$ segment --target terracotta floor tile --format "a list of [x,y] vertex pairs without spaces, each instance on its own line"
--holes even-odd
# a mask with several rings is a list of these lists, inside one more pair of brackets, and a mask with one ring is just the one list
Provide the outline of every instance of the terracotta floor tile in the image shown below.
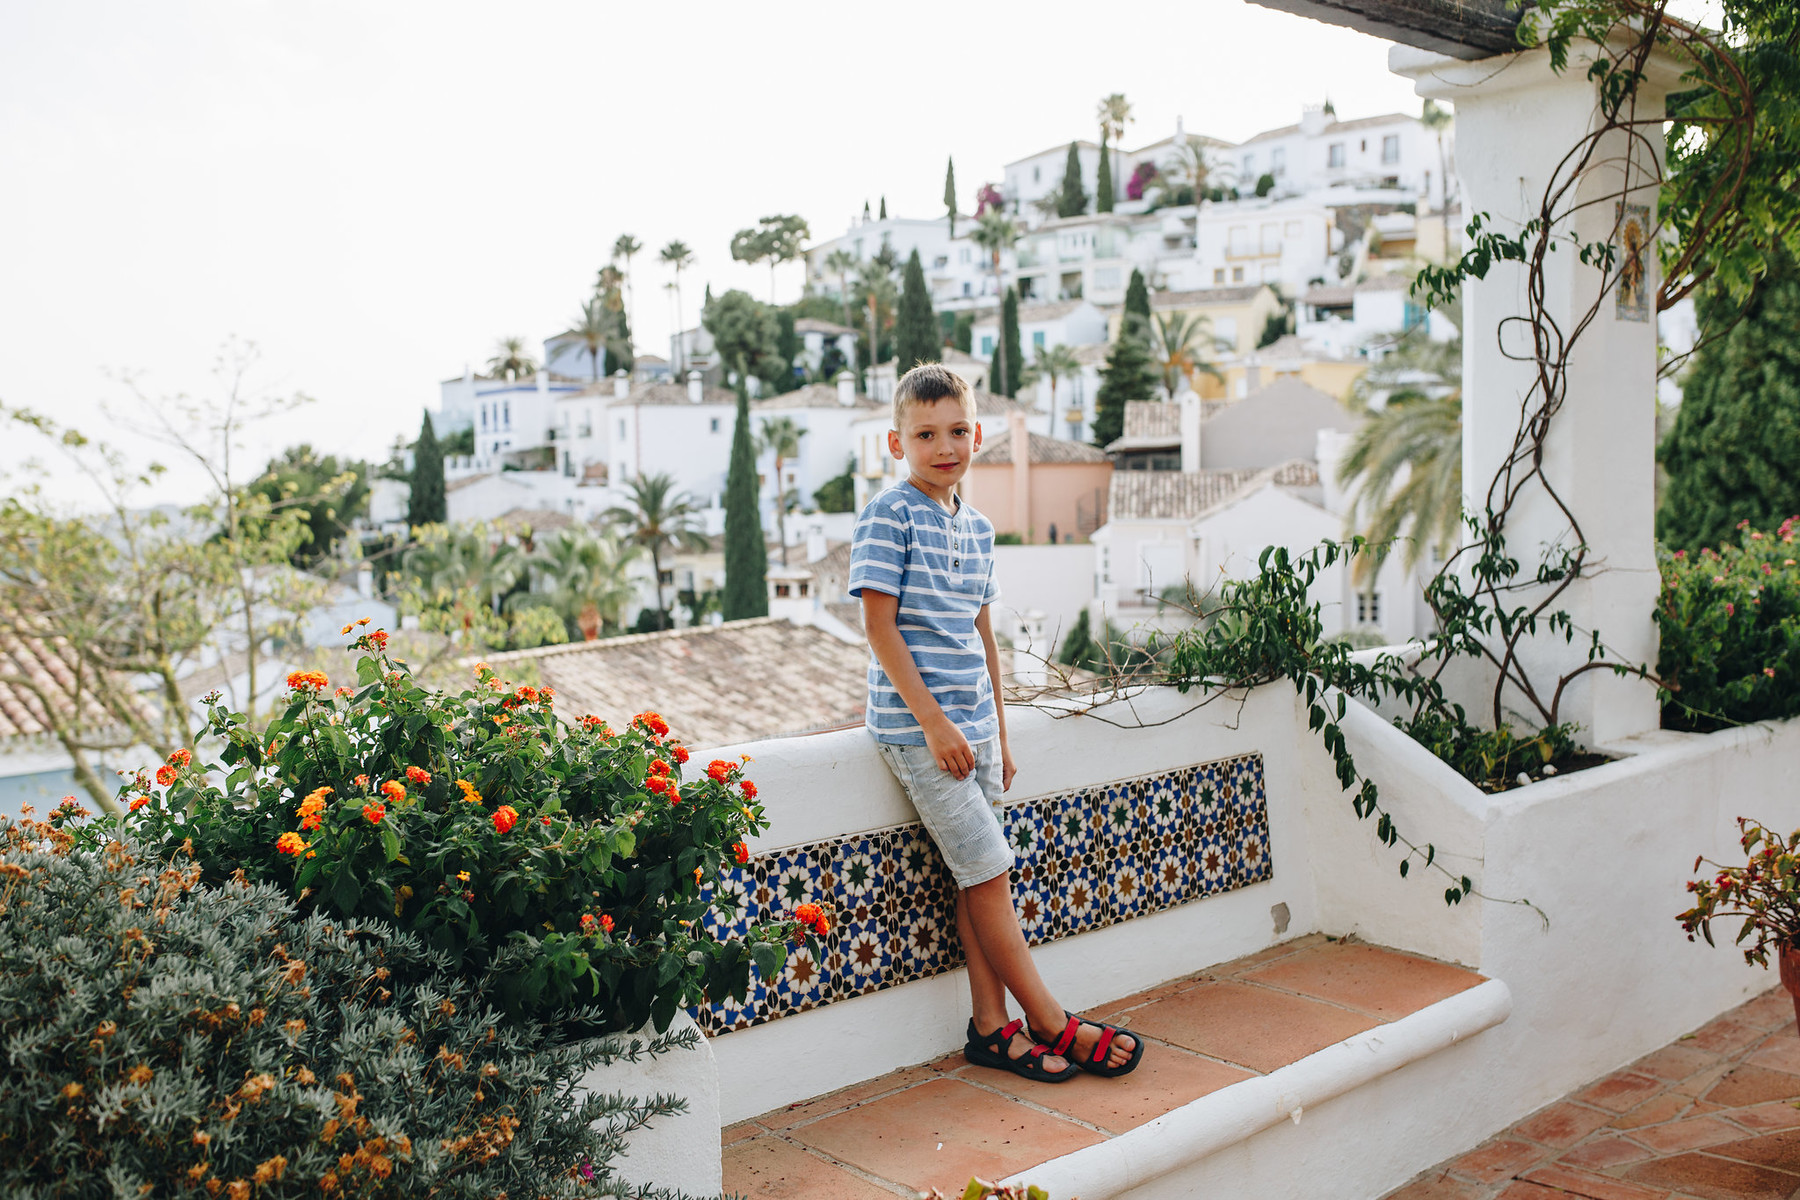
[[1377,1020],[1312,1000],[1232,981],[1222,981],[1197,987],[1174,997],[1134,1011],[1131,1030],[1266,1073],[1381,1023]]
[[1766,1168],[1695,1152],[1654,1160],[1628,1168],[1624,1176],[1633,1182],[1669,1189],[1705,1200],[1787,1200],[1800,1182],[1795,1176]]
[[1796,1010],[1793,998],[1784,988],[1778,986],[1741,1006],[1732,1015],[1743,1022],[1767,1028],[1784,1027],[1790,1031],[1796,1031]]
[[1719,1063],[1718,1056],[1690,1044],[1678,1042],[1658,1050],[1631,1065],[1630,1071],[1670,1081],[1686,1079],[1701,1070]]
[[1474,1184],[1455,1179],[1440,1171],[1411,1183],[1388,1195],[1384,1200],[1486,1200],[1492,1189],[1486,1184]]
[[1574,1149],[1560,1156],[1556,1161],[1563,1166],[1595,1170],[1600,1170],[1643,1160],[1651,1155],[1650,1151],[1632,1141],[1617,1137],[1599,1137],[1581,1144]]
[[1549,1152],[1542,1146],[1510,1138],[1502,1138],[1468,1152],[1447,1164],[1449,1170],[1491,1183],[1503,1181],[1545,1158]]
[[1571,1146],[1608,1122],[1609,1114],[1565,1101],[1556,1103],[1514,1126],[1512,1132],[1518,1136],[1558,1148]]
[[1703,1050],[1723,1054],[1732,1054],[1747,1048],[1761,1039],[1765,1031],[1753,1025],[1739,1021],[1728,1014],[1714,1020],[1703,1026],[1692,1035],[1691,1044]]
[[1665,1200],[1666,1190],[1655,1190],[1602,1175],[1552,1164],[1532,1170],[1524,1177],[1529,1181],[1546,1185],[1589,1200]]
[[1252,1077],[1253,1073],[1168,1046],[1148,1044],[1139,1066],[1128,1075],[1110,1080],[1085,1074],[1063,1084],[1032,1081],[998,1069],[972,1068],[959,1076],[1008,1093],[1117,1133],[1132,1129],[1204,1095]]
[[790,1136],[881,1178],[921,1190],[936,1186],[955,1196],[973,1175],[994,1180],[1103,1140],[1103,1135],[955,1078],[929,1081],[795,1129]]
[[1212,968],[1213,972],[1222,976],[1233,976],[1312,947],[1332,944],[1329,938],[1322,934],[1312,934],[1273,946],[1248,956]]
[[[852,1108],[876,1096],[940,1076],[940,1072],[932,1067],[918,1066],[892,1073],[800,1103],[766,1113],[756,1119],[772,1129],[783,1130],[842,1109]],[[960,1053],[954,1057],[956,1066],[966,1065]]]
[[1719,1062],[1671,1086],[1670,1092],[1696,1098],[1705,1093],[1731,1070],[1736,1060],[1730,1057],[1722,1057]]
[[1741,1139],[1735,1127],[1716,1116],[1701,1116],[1632,1131],[1632,1137],[1663,1156]]
[[1619,1113],[1626,1112],[1645,1100],[1659,1093],[1667,1086],[1665,1082],[1649,1076],[1625,1071],[1606,1078],[1576,1094],[1574,1098],[1582,1102]]
[[1776,1035],[1770,1037],[1745,1060],[1749,1064],[1800,1076],[1800,1038],[1782,1035]]
[[1394,1020],[1483,982],[1480,975],[1462,968],[1361,944],[1335,943],[1310,948],[1261,967],[1240,972],[1238,978],[1298,992]]
[[[1712,1145],[1707,1152],[1722,1157],[1783,1171],[1800,1176],[1800,1131],[1791,1130]],[[1791,1187],[1800,1188],[1800,1178],[1796,1178]]]
[[742,1141],[725,1148],[722,1156],[725,1193],[766,1200],[893,1200],[893,1194],[780,1138],[768,1136]]
[[1732,1070],[1701,1096],[1705,1100],[1730,1107],[1738,1107],[1774,1100],[1800,1097],[1800,1076],[1774,1071],[1762,1067],[1743,1065]]
[[1203,979],[1189,976],[1163,984],[1108,1003],[1089,1011],[1101,1019],[1117,1024],[1121,1015],[1146,1004],[1169,998],[1199,985]]
[[1495,1200],[1567,1200],[1567,1193],[1559,1191],[1533,1183],[1521,1181],[1514,1183],[1503,1191]]
[[1793,1102],[1782,1100],[1747,1107],[1725,1110],[1724,1114],[1729,1120],[1758,1131],[1770,1131],[1800,1126],[1800,1111]]
[[1610,1121],[1610,1127],[1622,1130],[1631,1130],[1676,1119],[1684,1114],[1694,1102],[1691,1097],[1669,1092],[1654,1097]]
[[734,1143],[770,1132],[755,1120],[751,1120],[724,1127],[721,1131],[721,1146],[728,1146]]

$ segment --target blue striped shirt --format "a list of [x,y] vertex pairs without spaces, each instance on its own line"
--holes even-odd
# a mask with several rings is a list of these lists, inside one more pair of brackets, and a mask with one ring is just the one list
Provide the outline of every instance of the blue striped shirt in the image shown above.
[[[896,624],[930,693],[971,744],[997,736],[998,724],[984,646],[975,624],[982,608],[998,600],[999,592],[993,573],[993,527],[990,521],[960,499],[954,515],[906,480],[872,497],[861,512],[853,533],[848,590],[855,597],[868,588],[898,597]],[[925,746],[923,730],[872,653],[868,674],[866,724],[879,742]]]

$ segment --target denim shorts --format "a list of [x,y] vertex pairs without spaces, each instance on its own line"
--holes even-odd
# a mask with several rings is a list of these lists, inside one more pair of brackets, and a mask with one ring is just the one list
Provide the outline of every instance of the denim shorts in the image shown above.
[[960,889],[973,887],[1007,873],[1015,861],[1000,820],[1003,791],[1003,771],[998,737],[974,744],[975,768],[962,780],[940,767],[927,747],[878,742],[882,757],[907,794]]

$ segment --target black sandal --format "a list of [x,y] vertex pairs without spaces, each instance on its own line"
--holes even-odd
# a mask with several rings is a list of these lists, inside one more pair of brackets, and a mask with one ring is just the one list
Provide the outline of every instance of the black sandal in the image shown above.
[[1043,1065],[1042,1058],[1050,1052],[1045,1045],[1035,1045],[1018,1058],[1010,1057],[1006,1052],[1012,1037],[1024,1027],[1023,1019],[1015,1019],[986,1037],[978,1034],[972,1018],[968,1024],[964,1055],[969,1063],[1010,1071],[1024,1078],[1055,1083],[1073,1078],[1081,1071],[1071,1060],[1061,1072],[1052,1072]]
[[[1047,1039],[1035,1029],[1029,1031],[1030,1037],[1050,1042],[1049,1052],[1065,1059],[1076,1069],[1084,1070],[1097,1076],[1109,1078],[1121,1076],[1134,1070],[1143,1056],[1144,1038],[1104,1022],[1080,1018],[1064,1010],[1068,1020],[1061,1034],[1053,1039]],[[1085,1060],[1073,1053],[1076,1034],[1081,1024],[1093,1025],[1102,1030],[1092,1053]],[[1134,1040],[1134,1048],[1126,1062],[1114,1068],[1107,1063],[1113,1039],[1121,1033],[1126,1033]]]

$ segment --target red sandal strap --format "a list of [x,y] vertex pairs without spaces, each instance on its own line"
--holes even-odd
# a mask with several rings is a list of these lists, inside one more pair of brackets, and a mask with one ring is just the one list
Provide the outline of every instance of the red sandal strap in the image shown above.
[[1074,1043],[1077,1032],[1081,1023],[1079,1018],[1071,1015],[1060,1036],[1050,1051],[1058,1056],[1064,1056],[1066,1052]]
[[1096,1065],[1104,1065],[1108,1061],[1109,1049],[1117,1030],[1109,1025],[1102,1025],[1103,1032],[1097,1043],[1089,1061]]
[[1009,1042],[1012,1037],[1019,1032],[1024,1023],[1022,1019],[1015,1019],[1003,1027],[997,1036],[1003,1042]]

